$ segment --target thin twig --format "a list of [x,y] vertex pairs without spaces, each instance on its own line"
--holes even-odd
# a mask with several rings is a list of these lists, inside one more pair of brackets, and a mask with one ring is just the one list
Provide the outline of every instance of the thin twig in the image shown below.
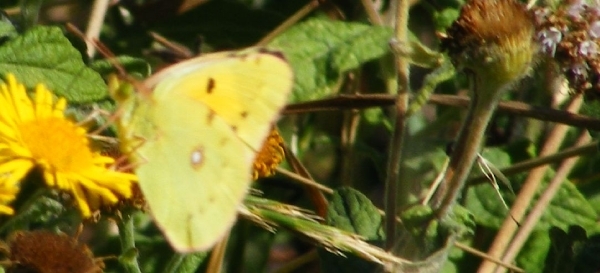
[[[282,114],[292,114],[327,111],[335,111],[351,109],[364,109],[376,107],[381,107],[394,105],[396,97],[394,95],[382,94],[361,94],[359,95],[340,95],[333,98],[318,100],[307,102],[288,105],[284,110]],[[555,122],[586,129],[595,130],[600,130],[600,119],[560,110],[530,105],[522,102],[514,101],[505,101],[499,103],[497,111],[502,113],[537,119],[544,121]],[[465,107],[470,104],[470,100],[467,96],[450,95],[432,94],[428,101],[431,104],[459,107]]]
[[[579,146],[575,146],[547,156],[534,158],[530,160],[522,161],[505,168],[501,169],[500,172],[507,176],[510,175],[530,170],[537,167],[562,161],[568,158],[579,156],[589,153],[594,153],[598,152],[599,140],[594,142]],[[470,185],[475,185],[484,182],[488,181],[486,177],[482,175],[471,178],[466,182]]]
[[254,45],[258,47],[265,46],[271,41],[278,35],[284,31],[303,18],[319,6],[319,0],[313,0],[307,4],[287,19],[276,28],[268,34],[259,41]]
[[[316,214],[324,218],[326,214],[328,204],[327,200],[321,191],[317,190],[313,187],[309,186],[306,186],[305,189],[309,197],[315,208]],[[312,177],[310,173],[296,156],[286,145],[284,148],[286,159],[292,168],[301,176],[307,179],[313,181]]]
[[93,57],[96,50],[95,45],[89,42],[90,41],[99,39],[100,33],[108,7],[110,3],[110,0],[95,0],[93,5],[91,14],[89,19],[87,28],[85,34],[87,46],[87,52],[89,57]]
[[[519,252],[543,214],[547,209],[549,203],[556,194],[577,162],[579,158],[569,158],[563,162],[554,175],[554,176],[538,200],[536,204],[522,223],[517,233],[511,242],[502,259],[503,262],[510,263],[516,256]],[[575,145],[583,145],[590,142],[591,138],[587,131],[583,131],[577,141]],[[495,272],[505,272],[504,268],[498,268]]]
[[[495,257],[502,256],[518,227],[514,220],[519,222],[522,220],[526,210],[529,206],[529,203],[537,191],[542,181],[548,166],[544,166],[531,170],[512,207],[510,213],[514,219],[510,217],[506,218],[495,239],[488,251],[488,255]],[[570,126],[566,125],[559,124],[554,127],[545,143],[541,149],[540,156],[546,156],[555,153],[559,148]],[[566,111],[576,112],[582,104],[582,96],[576,96],[568,107]],[[482,273],[493,272],[497,266],[493,263],[484,261],[477,271]]]
[[[400,178],[399,174],[402,160],[402,152],[406,123],[406,113],[408,109],[409,93],[409,61],[405,58],[397,57],[395,62],[397,75],[397,92],[395,104],[394,115],[395,121],[389,147],[389,156],[387,168],[387,177],[385,183],[385,210],[386,214],[385,223],[385,235],[386,233],[385,249],[389,250],[393,248],[396,242],[396,226],[395,219],[397,212],[397,202],[398,186]],[[404,42],[408,42],[408,16],[409,4],[407,0],[397,0],[395,14],[396,21],[395,28],[395,37],[397,41]]]
[[505,267],[515,272],[519,272],[520,273],[525,272],[524,270],[515,266],[511,264],[505,263],[502,261],[496,258],[490,256],[485,253],[478,250],[467,245],[463,244],[459,242],[455,242],[454,244],[457,248],[461,249],[466,252],[471,253],[475,255]]
[[304,266],[319,259],[318,251],[315,249],[312,250],[304,254],[297,257],[291,261],[287,262],[286,264],[274,271],[274,273],[287,273],[300,272],[299,270]]
[[319,190],[328,194],[333,194],[334,191],[326,186],[323,185],[314,181],[314,180],[309,179],[290,171],[284,169],[280,167],[277,167],[277,172],[288,177],[297,181],[308,187],[311,187]]
[[[342,112],[343,116],[342,126],[340,134],[340,146],[341,168],[340,181],[343,186],[352,186],[354,178],[355,146],[358,129],[360,125],[361,117],[360,111],[355,109],[351,109]],[[343,90],[343,94],[359,94],[359,84],[361,76],[361,73],[357,71],[356,73],[350,73],[346,78]]]
[[225,255],[227,247],[228,242],[230,237],[229,231],[213,248],[210,254],[209,260],[205,272],[208,273],[221,273],[224,263]]
[[373,0],[361,0],[361,2],[369,20],[373,25],[381,26],[383,25],[383,21],[381,17],[373,4]]

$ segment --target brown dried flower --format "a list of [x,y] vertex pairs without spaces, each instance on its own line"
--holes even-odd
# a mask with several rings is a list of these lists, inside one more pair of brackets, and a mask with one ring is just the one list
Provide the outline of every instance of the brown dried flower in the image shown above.
[[447,37],[442,38],[441,45],[442,49],[447,51],[453,62],[459,68],[465,69],[475,74],[486,83],[501,86],[507,85],[520,79],[529,72],[532,61],[537,49],[537,45],[534,40],[535,28],[533,14],[527,10],[524,5],[514,0],[472,0],[463,6],[459,17],[447,31]]

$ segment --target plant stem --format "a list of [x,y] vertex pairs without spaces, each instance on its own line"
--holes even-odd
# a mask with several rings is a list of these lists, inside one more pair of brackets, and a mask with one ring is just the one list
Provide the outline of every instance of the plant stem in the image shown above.
[[130,211],[123,211],[121,220],[116,221],[119,231],[119,235],[121,246],[121,254],[119,258],[119,261],[124,268],[126,272],[131,273],[141,273],[137,260],[137,251],[135,246],[133,218]]
[[475,76],[475,83],[473,87],[473,95],[467,116],[460,131],[452,152],[448,168],[445,174],[444,181],[434,196],[432,203],[433,208],[437,210],[437,214],[440,218],[445,216],[454,204],[462,191],[468,176],[471,170],[484,139],[485,130],[498,104],[498,101],[502,93],[504,86],[485,82]]
[[320,4],[318,0],[313,0],[305,5],[298,11],[287,19],[282,23],[275,29],[265,36],[258,42],[253,46],[260,47],[265,46],[274,39],[274,38],[299,21],[307,15],[316,9]]
[[[406,113],[408,109],[409,89],[409,64],[407,58],[397,57],[396,60],[397,82],[397,95],[395,105],[395,113],[394,117],[395,121],[394,128],[390,142],[385,193],[385,210],[386,214],[385,223],[385,232],[386,234],[385,249],[390,250],[394,246],[396,239],[396,224],[395,220],[397,212],[397,207],[399,176],[402,159],[402,148],[406,123]],[[409,4],[407,0],[398,0],[395,2],[396,8],[395,37],[397,41],[404,42],[408,41],[408,16]]]

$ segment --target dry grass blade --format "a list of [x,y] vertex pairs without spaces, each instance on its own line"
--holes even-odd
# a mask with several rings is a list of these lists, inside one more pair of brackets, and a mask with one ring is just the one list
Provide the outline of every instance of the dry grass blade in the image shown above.
[[243,217],[262,226],[277,227],[282,227],[293,231],[303,235],[328,251],[338,255],[344,255],[343,252],[351,253],[360,257],[366,260],[380,264],[405,264],[409,262],[393,255],[380,248],[367,243],[360,236],[334,227],[323,225],[318,222],[319,217],[304,209],[275,201],[251,196],[247,196],[245,206],[238,211]]

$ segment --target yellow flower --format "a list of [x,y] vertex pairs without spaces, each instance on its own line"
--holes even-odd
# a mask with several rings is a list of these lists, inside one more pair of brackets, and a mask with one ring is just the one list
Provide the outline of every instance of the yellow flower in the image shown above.
[[0,185],[17,185],[35,166],[41,170],[46,183],[49,187],[70,193],[74,198],[81,213],[86,218],[92,216],[92,211],[106,204],[115,204],[122,198],[129,198],[132,193],[132,184],[138,179],[132,174],[119,172],[106,168],[115,161],[91,150],[89,141],[86,135],[86,130],[64,117],[64,112],[66,105],[66,100],[61,98],[54,102],[52,93],[40,84],[36,86],[34,99],[29,98],[23,85],[17,82],[14,76],[9,73],[6,83],[0,85],[0,175]]
[[19,188],[17,184],[18,183],[4,183],[4,181],[0,181],[0,214],[5,214],[12,215],[14,212],[13,208],[12,208],[7,204],[9,204],[16,198],[16,194],[19,192]]
[[265,177],[273,175],[277,166],[282,162],[285,156],[283,145],[283,140],[279,133],[274,127],[263,145],[262,149],[258,154],[254,162],[254,166],[253,175],[254,181],[260,177]]

